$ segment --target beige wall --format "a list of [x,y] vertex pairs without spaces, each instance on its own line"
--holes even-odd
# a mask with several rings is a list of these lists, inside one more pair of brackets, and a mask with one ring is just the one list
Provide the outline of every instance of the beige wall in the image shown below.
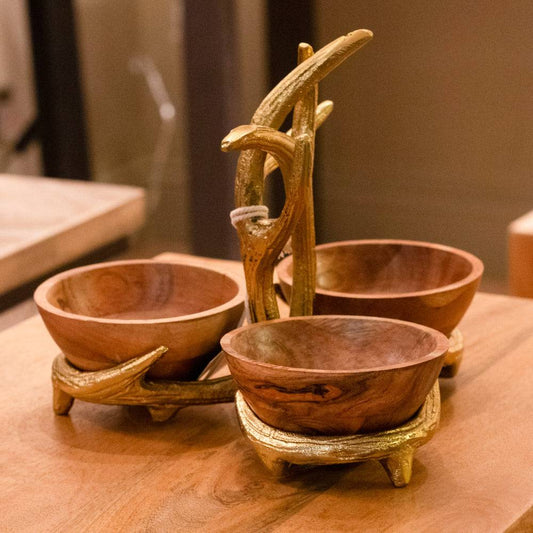
[[330,75],[320,86],[322,98],[331,98],[336,104],[334,112],[319,134],[317,211],[320,238],[324,241],[370,237],[410,238],[440,242],[465,248],[479,255],[485,261],[487,277],[502,278],[505,274],[506,226],[512,219],[533,208],[533,95],[533,1],[515,0],[506,2],[449,0],[445,3],[431,0],[387,1],[330,0],[316,2],[319,46],[352,29],[367,28],[375,32],[374,40]]

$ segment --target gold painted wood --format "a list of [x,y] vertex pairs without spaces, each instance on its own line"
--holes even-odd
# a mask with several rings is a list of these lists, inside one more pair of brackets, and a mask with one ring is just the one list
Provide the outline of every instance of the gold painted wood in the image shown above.
[[[326,104],[317,111],[317,83],[343,61],[372,38],[372,33],[367,30],[357,30],[330,43],[314,54],[311,47],[304,43],[299,48],[299,65],[274,88],[258,107],[247,130],[233,130],[222,142],[222,150],[243,150],[239,158],[235,183],[235,201],[237,209],[248,206],[259,206],[263,204],[265,159],[268,152],[280,166],[284,182],[286,199],[280,218],[274,220],[255,217],[239,221],[235,224],[239,237],[248,293],[250,315],[252,322],[280,317],[273,282],[274,265],[291,235],[298,264],[302,266],[297,268],[294,304],[291,315],[312,314],[312,297],[314,289],[314,271],[312,250],[314,243],[314,232],[311,178],[313,169],[315,121],[317,115],[325,119],[331,108]],[[289,135],[277,131],[284,119],[294,107],[293,127]],[[294,149],[291,154],[289,139],[294,139]],[[267,170],[273,166],[269,161]]]
[[[242,237],[250,246],[246,245],[248,251],[243,255],[243,259],[248,295],[250,317],[253,322],[279,317],[279,311],[276,300],[276,295],[273,284],[273,273],[275,264],[304,210],[304,192],[301,184],[302,176],[308,176],[312,163],[312,138],[306,134],[294,138],[270,128],[251,126],[244,126],[232,131],[222,142],[223,149],[262,147],[277,159],[282,172],[290,167],[289,175],[283,173],[287,200],[281,214],[277,219],[261,220],[254,222],[255,228],[253,233],[243,228]],[[292,159],[287,158],[287,148],[293,144],[294,148]],[[237,225],[242,228],[248,221],[243,221]]]
[[153,364],[166,352],[167,348],[162,346],[149,353],[108,369],[91,372],[78,370],[67,361],[63,354],[57,355],[52,366],[53,402],[54,412],[59,415],[67,415],[75,399],[109,405],[141,405],[147,407],[154,421],[165,421],[175,414],[179,408],[193,405],[232,402],[236,391],[236,386],[231,376],[222,377],[217,379],[179,382],[175,381],[157,381],[145,379],[145,375]]
[[[293,112],[292,134],[296,136],[303,135],[309,135],[311,156],[309,164],[303,171],[302,179],[303,193],[303,212],[296,222],[294,229],[291,235],[291,242],[294,265],[293,277],[295,289],[295,293],[290,305],[290,316],[304,316],[313,314],[313,304],[316,282],[315,235],[314,208],[312,178],[315,147],[315,116],[317,107],[318,85],[314,84],[295,105]],[[312,47],[305,43],[299,45],[298,56],[298,63],[302,64],[305,60],[312,57],[313,53]]]
[[[325,121],[331,113],[334,107],[333,102],[329,100],[325,100],[319,104],[316,109],[315,122],[315,126],[317,130]],[[275,158],[271,155],[267,153],[264,166],[264,177],[267,178],[274,170],[278,168],[278,163]],[[286,131],[287,135],[292,136],[292,128]]]
[[438,380],[432,388],[424,404],[414,418],[397,428],[377,433],[361,434],[349,436],[307,436],[275,429],[261,421],[248,406],[240,391],[236,395],[236,408],[242,430],[267,468],[279,477],[288,474],[291,465],[327,465],[360,462],[371,460],[379,460],[385,469],[394,487],[404,487],[411,481],[414,450],[427,442],[433,435],[438,427],[440,416],[440,396]]

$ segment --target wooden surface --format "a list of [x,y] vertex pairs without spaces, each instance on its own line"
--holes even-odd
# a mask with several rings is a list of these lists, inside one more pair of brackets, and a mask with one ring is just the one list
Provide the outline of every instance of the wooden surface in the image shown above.
[[516,296],[533,298],[533,211],[531,211],[511,223],[508,228],[508,255],[509,287],[510,293]]
[[431,441],[416,452],[411,484],[403,489],[393,489],[379,464],[369,463],[303,471],[282,482],[271,476],[241,434],[232,404],[185,408],[172,421],[159,425],[151,422],[144,409],[103,406],[76,402],[67,418],[53,415],[50,366],[58,351],[38,316],[0,333],[0,398],[3,408],[0,415],[0,531],[114,531],[226,531],[231,532],[276,531],[289,532],[312,531],[392,531],[396,532],[433,531],[462,532],[531,531],[533,494],[532,418],[533,350],[533,301],[478,293],[460,327],[465,337],[465,356],[458,376],[450,380],[440,380],[443,400],[441,426]]
[[140,188],[70,180],[10,175],[0,175],[0,294],[7,292],[97,249],[131,234],[143,226],[145,215],[145,204],[144,191]]

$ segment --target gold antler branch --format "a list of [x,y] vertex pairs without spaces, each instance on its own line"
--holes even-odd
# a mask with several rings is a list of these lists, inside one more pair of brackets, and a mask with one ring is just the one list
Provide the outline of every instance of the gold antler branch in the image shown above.
[[234,381],[230,376],[196,381],[151,381],[145,378],[145,374],[156,361],[168,350],[162,346],[151,352],[107,369],[95,371],[81,371],[72,366],[62,354],[55,358],[52,368],[52,379],[54,394],[54,412],[62,416],[68,413],[75,398],[85,401],[111,405],[142,405],[148,408],[154,420],[163,421],[171,416],[180,408],[191,405],[231,402],[237,389]]
[[[291,315],[305,315],[312,314],[316,269],[314,255],[315,238],[312,187],[315,130],[327,118],[333,106],[328,100],[317,107],[317,83],[372,38],[372,31],[357,30],[330,43],[314,54],[311,46],[303,42],[299,47],[297,67],[282,80],[266,97],[255,112],[250,126],[242,126],[231,131],[222,142],[223,151],[238,149],[243,150],[238,161],[235,185],[236,210],[263,205],[265,176],[279,164],[285,186],[286,202],[278,220],[265,219],[252,210],[248,218],[239,217],[234,224],[238,233],[248,293],[251,321],[257,321],[280,317],[273,282],[274,265],[285,244],[291,236],[294,256],[293,286],[291,302]],[[293,128],[286,134],[276,131],[293,107]]]

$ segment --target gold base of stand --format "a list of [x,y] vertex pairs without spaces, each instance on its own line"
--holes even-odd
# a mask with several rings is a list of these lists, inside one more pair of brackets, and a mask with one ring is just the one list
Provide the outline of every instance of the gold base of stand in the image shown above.
[[192,405],[202,405],[216,403],[232,402],[237,388],[231,376],[197,381],[150,381],[145,379],[145,375],[153,364],[168,350],[164,346],[149,353],[108,369],[96,371],[81,371],[72,366],[62,353],[56,357],[52,366],[53,402],[54,412],[59,415],[67,415],[75,399],[107,405],[145,405],[154,421],[166,421],[181,408]]
[[440,398],[439,385],[437,381],[416,416],[398,428],[376,433],[345,436],[308,436],[282,431],[265,424],[252,412],[239,391],[236,395],[236,409],[243,433],[249,439],[265,466],[276,475],[281,476],[285,474],[291,464],[300,465],[323,465],[361,462],[369,460],[379,460],[395,487],[402,487],[408,484],[411,478],[413,457],[416,449],[428,441],[437,429],[440,417]]
[[440,374],[440,377],[451,378],[457,374],[462,360],[464,349],[464,345],[463,336],[459,329],[455,328],[452,332],[449,338],[450,345],[447,353],[445,357],[443,367]]

